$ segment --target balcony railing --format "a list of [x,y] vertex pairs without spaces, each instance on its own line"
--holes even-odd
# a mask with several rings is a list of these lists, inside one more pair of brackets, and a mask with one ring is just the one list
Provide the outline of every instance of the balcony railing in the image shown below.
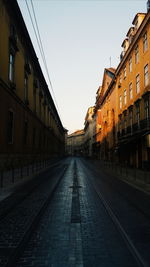
[[122,129],[121,133],[119,130],[117,134],[119,140],[120,139],[125,138],[130,136],[131,135],[137,134],[143,132],[147,130],[150,130],[150,118],[148,119],[146,119],[142,120],[138,123],[133,124],[132,126],[128,126],[125,132],[125,129]]

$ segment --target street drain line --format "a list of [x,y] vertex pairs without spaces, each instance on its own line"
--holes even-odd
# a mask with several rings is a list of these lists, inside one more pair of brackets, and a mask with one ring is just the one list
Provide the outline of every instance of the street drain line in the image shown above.
[[73,183],[72,200],[71,217],[71,223],[80,223],[81,221],[80,210],[79,193],[79,189],[80,187],[78,185],[77,170],[76,161],[74,164],[74,172]]
[[79,188],[82,188],[78,184],[77,169],[76,162],[74,162],[74,166],[73,181],[73,186],[69,187],[72,188],[72,200],[71,215],[70,234],[70,239],[69,266],[78,266],[82,267],[83,265],[82,245],[81,230],[81,222],[80,209],[79,192]]

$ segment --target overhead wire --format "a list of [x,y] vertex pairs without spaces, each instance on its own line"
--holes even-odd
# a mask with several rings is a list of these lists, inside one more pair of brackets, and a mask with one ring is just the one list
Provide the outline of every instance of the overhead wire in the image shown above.
[[[33,14],[34,18],[34,21],[33,22],[32,14],[31,14],[29,6],[27,0],[25,0],[27,8],[30,18],[32,25],[35,35],[39,49],[42,59],[47,75],[48,79],[51,89],[55,102],[55,104],[56,104],[59,115],[60,116],[59,108],[57,103],[55,95],[52,84],[49,73],[48,69],[45,55],[43,46],[40,33],[37,20],[34,7],[33,2],[34,1],[30,0]],[[35,21],[35,24],[34,26],[34,22]]]
[[41,55],[42,55],[42,51],[40,45],[40,44],[36,31],[32,17],[29,7],[27,0],[25,0],[27,8],[30,18],[34,32],[38,45]]

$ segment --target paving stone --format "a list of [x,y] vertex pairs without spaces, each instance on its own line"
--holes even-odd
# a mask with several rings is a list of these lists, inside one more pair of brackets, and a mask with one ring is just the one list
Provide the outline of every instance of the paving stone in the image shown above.
[[[89,267],[136,267],[137,265],[121,236],[118,232],[116,227],[112,221],[99,197],[98,197],[92,184],[92,180],[103,193],[106,189],[106,183],[96,183],[97,179],[87,168],[86,169],[81,159],[72,159],[68,159],[69,167],[64,177],[58,187],[53,197],[37,227],[34,231],[29,241],[15,267],[35,266],[38,267],[60,267]],[[12,231],[13,227],[11,230],[11,235],[3,235],[4,243],[13,243],[14,237],[19,240],[19,235],[13,234]],[[27,212],[31,212],[30,206],[28,211],[24,210],[21,214],[23,224],[31,223],[23,219]],[[38,204],[35,197],[33,200],[34,207],[38,209]],[[17,224],[18,218],[17,219],[10,217],[11,222]],[[108,197],[108,194],[111,194],[111,190],[109,187],[107,195],[109,201],[113,195]],[[118,197],[115,196],[111,203],[116,203],[116,199],[118,202]],[[127,205],[122,199],[123,209],[127,207]],[[133,211],[135,212],[134,217],[136,213],[132,207],[129,207],[129,213]],[[143,238],[148,245],[149,237],[148,237]],[[122,214],[121,220],[126,220],[126,216]],[[43,201],[43,197],[41,193],[40,201]],[[22,229],[25,229],[24,226],[22,225]],[[15,232],[19,229],[15,228]],[[142,227],[139,231],[143,231]],[[135,237],[137,234],[135,230]]]

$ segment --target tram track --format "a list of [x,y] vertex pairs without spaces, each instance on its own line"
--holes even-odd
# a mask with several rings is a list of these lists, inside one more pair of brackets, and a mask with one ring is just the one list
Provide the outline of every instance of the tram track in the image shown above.
[[[52,181],[47,184],[45,180],[43,187],[38,188],[22,202],[11,214],[9,212],[3,222],[4,228],[1,228],[1,220],[0,223],[0,237],[3,232],[3,238],[0,242],[0,252],[3,256],[0,266],[5,267],[28,266],[52,266],[59,262],[60,266],[72,267],[78,262],[82,266],[88,267],[95,266],[116,266],[149,267],[149,256],[145,256],[143,252],[143,247],[136,243],[132,235],[132,231],[138,226],[138,222],[133,230],[134,222],[130,218],[131,229],[125,227],[126,222],[125,217],[130,215],[135,209],[135,219],[137,214],[136,209],[132,207],[128,214],[124,217],[120,216],[119,210],[125,208],[123,201],[119,195],[112,204],[111,200],[114,195],[108,197],[109,190],[106,194],[105,186],[103,189],[103,183],[99,184],[94,172],[89,170],[82,161],[77,159],[69,161],[64,161],[60,169],[57,169],[56,175]],[[118,204],[117,210],[113,204],[117,204],[118,199],[123,202]],[[143,217],[143,223],[147,219]],[[57,248],[61,247],[61,251]],[[129,202],[127,207],[130,207]]]
[[[141,191],[133,186],[134,185],[129,184],[121,179],[120,179],[112,174],[111,173],[111,177],[110,181],[106,181],[102,176],[102,173],[106,175],[108,175],[108,173],[104,170],[97,169],[95,170],[94,166],[91,164],[90,163],[87,167],[89,170],[95,173],[99,176],[101,176],[101,180],[105,183],[109,183],[110,187],[113,184],[118,195],[122,196],[122,195],[121,191],[124,186],[125,189],[123,193],[123,196],[131,205],[148,219],[150,220],[150,212],[149,205],[150,201],[148,201],[148,193]],[[142,196],[143,197],[144,195],[144,204],[146,207],[145,206],[143,210],[143,206],[136,202],[135,199]],[[118,186],[118,182],[119,184],[119,189]],[[136,192],[133,191],[136,190]]]
[[136,261],[138,266],[141,267],[148,267],[148,265],[147,265],[142,257],[139,252],[134,245],[129,236],[126,232],[116,216],[107,202],[102,195],[96,188],[93,184],[95,191],[99,197],[99,198],[110,217],[117,229],[120,234],[125,242],[133,257]]
[[[5,199],[1,201],[0,202],[0,221],[4,219],[8,214],[17,208],[17,205],[24,201],[30,195],[35,191],[38,186],[43,183],[43,180],[41,178],[41,172],[40,174],[36,174],[33,179],[26,181],[24,181],[24,183],[22,186],[16,185],[16,188],[12,194]],[[48,172],[52,170],[52,171],[59,166],[59,163],[56,163],[52,165],[45,170],[43,171],[42,175],[44,175]],[[46,182],[47,179],[46,178],[44,182]]]
[[[150,266],[148,262],[147,263],[136,246],[131,239],[129,235],[124,228],[119,219],[119,215],[118,217],[117,214],[115,214],[112,207],[111,207],[109,202],[107,201],[105,196],[100,191],[99,187],[96,183],[92,182],[92,178],[89,178],[89,172],[87,175],[87,181],[90,187],[91,186],[92,186],[100,201],[103,205],[103,206],[114,225],[122,239],[123,239],[125,243],[127,248],[130,252],[136,262],[138,267],[148,267]],[[148,218],[150,217],[143,213],[144,216]],[[83,164],[84,168],[86,167]]]
[[[16,262],[18,258],[26,246],[31,236],[33,231],[35,230],[38,225],[52,198],[60,182],[64,176],[68,165],[64,164],[61,169],[57,175],[57,179],[53,179],[52,183],[44,181],[44,185],[39,184],[30,194],[23,199],[19,205],[13,207],[15,211],[8,212],[3,221],[4,222],[0,222],[0,235],[2,232],[0,243],[0,266],[5,267],[15,267]],[[29,205],[33,205],[33,215],[32,210]],[[4,225],[6,221],[6,226]],[[21,219],[18,217],[22,217]],[[49,186],[49,191],[48,189]]]

